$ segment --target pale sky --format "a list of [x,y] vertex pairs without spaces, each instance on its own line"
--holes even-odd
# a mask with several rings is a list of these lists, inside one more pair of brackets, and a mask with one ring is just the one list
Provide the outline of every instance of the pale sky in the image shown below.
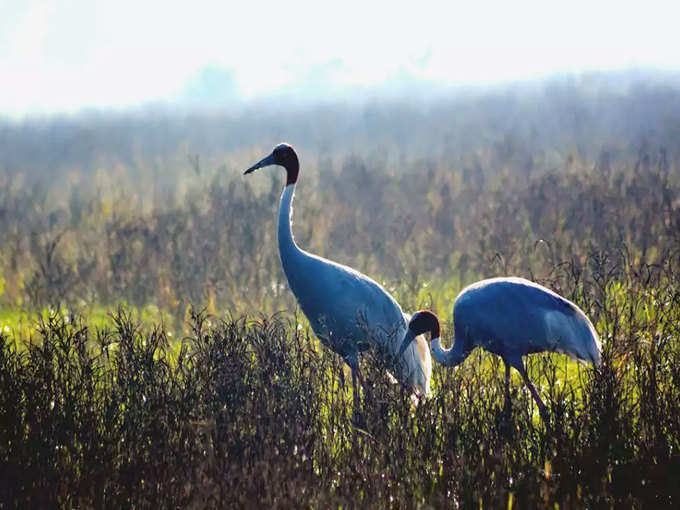
[[103,108],[142,105],[152,101],[173,101],[183,96],[205,67],[233,71],[235,91],[243,99],[262,97],[301,83],[318,83],[333,87],[378,85],[405,74],[417,79],[445,85],[516,80],[559,73],[636,68],[680,70],[680,2],[648,0],[644,2],[577,0],[558,2],[528,0],[441,2],[414,0],[409,2],[356,0],[328,2],[299,0],[271,2],[248,0],[212,2],[195,0],[178,2],[149,0],[0,0],[0,116],[77,111],[89,107]]

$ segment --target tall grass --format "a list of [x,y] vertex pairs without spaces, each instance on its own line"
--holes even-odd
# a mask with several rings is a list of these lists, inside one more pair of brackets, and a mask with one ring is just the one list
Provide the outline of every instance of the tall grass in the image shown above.
[[[592,276],[570,281],[604,338],[604,365],[595,372],[557,355],[534,357],[528,366],[550,409],[552,428],[547,431],[519,377],[514,381],[512,417],[504,417],[502,369],[496,357],[479,352],[456,370],[435,369],[433,396],[414,407],[399,387],[388,380],[379,361],[369,355],[363,359],[365,431],[350,427],[350,389],[339,385],[340,359],[321,347],[293,318],[217,319],[204,313],[192,314],[191,332],[174,351],[163,328],[140,329],[124,309],[113,314],[111,329],[90,329],[78,316],[53,315],[40,324],[37,335],[24,346],[0,334],[1,461],[0,500],[5,507],[161,506],[169,508],[237,506],[298,507],[364,506],[375,507],[460,507],[539,506],[582,507],[673,507],[680,501],[680,349],[677,342],[680,326],[679,259],[677,255],[658,267],[630,264],[610,269],[594,266]],[[444,341],[450,342],[451,327],[447,324]]]
[[[630,256],[651,263],[661,262],[661,254],[675,247],[680,229],[677,161],[660,158],[658,149],[643,148],[633,159],[593,169],[587,161],[567,160],[560,169],[538,168],[520,177],[519,170],[493,167],[472,172],[447,160],[413,163],[397,169],[355,157],[347,159],[340,168],[326,168],[322,180],[314,161],[304,165],[294,213],[294,231],[300,246],[357,268],[385,282],[404,300],[405,307],[435,306],[443,312],[462,285],[483,276],[513,273],[548,279],[558,263],[571,260],[581,265],[586,255],[597,250],[614,255],[624,246]],[[277,257],[275,218],[283,178],[273,168],[245,178],[234,168],[203,177],[166,197],[164,203],[147,210],[141,203],[147,193],[129,182],[119,187],[117,199],[86,192],[74,185],[65,195],[43,196],[17,178],[1,180],[0,302],[7,308],[31,309],[62,304],[84,308],[95,305],[112,306],[122,300],[140,308],[152,303],[183,321],[190,304],[233,313],[272,312],[295,307]],[[116,188],[116,174],[101,178],[106,188]],[[435,304],[427,301],[427,293],[440,296]]]
[[[425,110],[402,105],[372,105],[349,111],[331,107],[287,114],[290,127],[270,115],[113,118],[58,120],[46,124],[0,125],[0,201],[0,508],[55,507],[462,507],[677,507],[680,502],[680,231],[678,95],[674,90],[643,88],[627,96],[601,95],[553,86],[543,97],[511,94],[442,103]],[[451,305],[461,287],[480,278],[510,274],[532,278],[580,304],[604,340],[604,365],[597,371],[556,355],[532,356],[528,369],[552,414],[548,431],[520,379],[514,378],[512,418],[504,417],[502,368],[495,357],[478,351],[454,371],[435,366],[432,397],[415,407],[369,351],[362,359],[365,431],[351,427],[351,391],[340,382],[341,359],[320,346],[297,309],[278,262],[275,222],[282,177],[274,168],[244,179],[240,172],[283,138],[294,142],[303,138],[301,178],[294,212],[296,240],[306,249],[350,265],[383,282],[407,311],[429,306],[444,319],[444,343],[451,344]]]

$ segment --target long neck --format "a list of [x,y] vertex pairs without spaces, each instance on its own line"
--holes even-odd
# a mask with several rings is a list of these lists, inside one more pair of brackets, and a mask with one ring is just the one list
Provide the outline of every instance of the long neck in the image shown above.
[[296,244],[293,237],[291,225],[292,219],[292,202],[296,183],[286,184],[281,197],[278,218],[278,238],[279,252],[284,270],[288,274],[288,264],[292,258],[301,253],[301,251]]
[[440,338],[434,338],[431,343],[432,350],[431,348],[433,358],[440,364],[451,367],[456,366],[466,359],[470,351],[464,351],[462,347],[463,342],[459,341],[454,342],[454,346],[449,349],[442,348]]

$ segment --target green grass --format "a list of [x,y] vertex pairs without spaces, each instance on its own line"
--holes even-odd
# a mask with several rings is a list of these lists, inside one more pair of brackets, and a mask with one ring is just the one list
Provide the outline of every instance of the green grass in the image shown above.
[[[39,310],[16,308],[0,308],[0,331],[19,339],[25,339],[35,336],[39,331],[41,323],[50,317],[61,316],[65,321],[69,321],[74,313],[78,316],[87,316],[87,325],[92,328],[99,329],[110,327],[114,324],[112,315],[117,308],[122,308],[132,315],[140,324],[150,328],[153,324],[173,325],[179,323],[169,311],[162,311],[155,305],[147,305],[143,307],[130,307],[126,302],[122,302],[113,307],[97,306],[83,306],[75,308],[69,307],[63,305],[57,308],[45,307]],[[171,327],[167,327],[167,331],[170,337],[179,337],[188,332],[185,324],[180,329],[176,330]]]
[[[598,371],[558,355],[530,356],[529,372],[552,414],[548,431],[519,377],[514,373],[512,418],[503,415],[503,366],[497,357],[477,350],[456,370],[434,366],[433,395],[415,408],[400,387],[389,383],[382,363],[369,352],[361,360],[366,431],[351,427],[351,384],[340,385],[341,359],[318,344],[297,308],[278,260],[275,221],[283,177],[273,169],[248,178],[240,171],[279,139],[263,141],[263,119],[200,116],[149,125],[145,118],[81,119],[2,126],[0,184],[0,508],[220,508],[224,507],[307,508],[676,508],[680,503],[680,140],[677,134],[678,91],[641,88],[627,95],[602,93],[594,103],[587,92],[557,87],[537,94],[445,101],[427,113],[404,105],[372,105],[364,110],[333,108],[303,112],[283,122],[303,158],[292,228],[301,247],[356,268],[382,282],[408,312],[430,307],[444,320],[443,343],[452,345],[451,306],[460,289],[481,278],[514,274],[539,282],[578,304],[593,321],[604,345],[604,364]],[[201,154],[201,169],[186,163],[187,151]]]
[[[49,312],[31,326],[32,341],[21,345],[1,335],[0,378],[4,427],[0,458],[8,468],[0,483],[0,499],[21,506],[116,506],[157,504],[164,507],[269,506],[399,506],[528,507],[674,506],[680,496],[675,481],[680,474],[680,354],[677,340],[680,318],[677,261],[670,260],[649,280],[638,267],[630,266],[603,282],[583,280],[573,288],[603,336],[604,365],[596,371],[559,355],[530,356],[529,372],[551,412],[551,429],[546,428],[520,378],[513,374],[513,407],[510,419],[503,414],[503,368],[498,357],[477,350],[457,370],[434,366],[433,395],[415,408],[398,386],[389,382],[380,361],[369,354],[361,360],[364,374],[363,403],[367,430],[352,428],[350,387],[339,386],[340,358],[320,346],[298,318],[284,314],[271,318],[221,320],[205,313],[192,316],[184,339],[169,338],[166,330],[134,319],[154,317],[122,308],[110,315],[89,317]],[[446,324],[443,337],[450,345],[452,328]],[[606,290],[601,303],[596,300],[600,287]]]
[[[518,506],[671,506],[679,496],[674,480],[680,472],[678,407],[677,362],[680,354],[675,343],[658,344],[654,349],[640,345],[619,356],[615,346],[631,334],[624,324],[605,345],[605,363],[597,372],[556,355],[531,357],[529,369],[552,413],[552,430],[547,431],[522,383],[514,377],[512,418],[503,418],[502,366],[497,357],[477,351],[456,371],[435,367],[432,396],[415,408],[400,388],[387,381],[380,362],[370,356],[363,358],[365,432],[350,427],[351,396],[337,384],[340,361],[286,318],[226,321],[207,327],[207,316],[196,316],[179,353],[171,353],[170,341],[161,330],[142,329],[125,314],[112,316],[113,329],[86,328],[79,318],[67,323],[60,314],[47,317],[34,341],[18,349],[3,336],[0,363],[4,445],[0,455],[7,468],[1,483],[3,500],[30,506],[109,506],[158,504],[164,507],[211,506],[322,506],[430,506],[499,507],[511,500]],[[661,335],[671,333],[670,321],[660,328]],[[668,384],[651,385],[651,376]]]

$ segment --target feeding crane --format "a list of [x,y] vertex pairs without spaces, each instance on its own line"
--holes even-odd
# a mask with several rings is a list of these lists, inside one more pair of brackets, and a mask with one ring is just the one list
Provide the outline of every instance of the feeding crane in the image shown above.
[[431,342],[432,357],[441,365],[453,367],[463,362],[477,345],[501,357],[505,365],[505,387],[506,409],[509,404],[510,366],[514,367],[521,375],[537,404],[542,417],[547,422],[547,409],[529,378],[522,359],[524,355],[546,351],[563,353],[579,360],[592,362],[594,366],[599,366],[601,359],[601,345],[598,335],[589,319],[577,305],[540,285],[522,278],[507,277],[487,279],[471,284],[460,292],[455,301],[453,310],[454,328],[454,346],[449,349],[442,348],[439,333],[439,321],[432,312],[422,311],[414,314],[401,348],[406,349],[414,337],[427,331],[432,331]]
[[352,371],[352,386],[355,415],[359,415],[360,403],[358,383],[362,384],[358,359],[359,353],[371,347],[375,347],[396,378],[411,391],[420,396],[428,395],[431,372],[431,356],[426,342],[422,336],[399,349],[407,330],[408,318],[394,299],[382,286],[370,278],[351,268],[309,253],[299,248],[292,235],[292,202],[299,173],[299,161],[293,146],[282,142],[275,147],[271,154],[246,170],[245,175],[270,165],[282,166],[286,170],[287,179],[280,201],[278,216],[278,249],[286,279],[302,310],[322,344],[339,354]]

